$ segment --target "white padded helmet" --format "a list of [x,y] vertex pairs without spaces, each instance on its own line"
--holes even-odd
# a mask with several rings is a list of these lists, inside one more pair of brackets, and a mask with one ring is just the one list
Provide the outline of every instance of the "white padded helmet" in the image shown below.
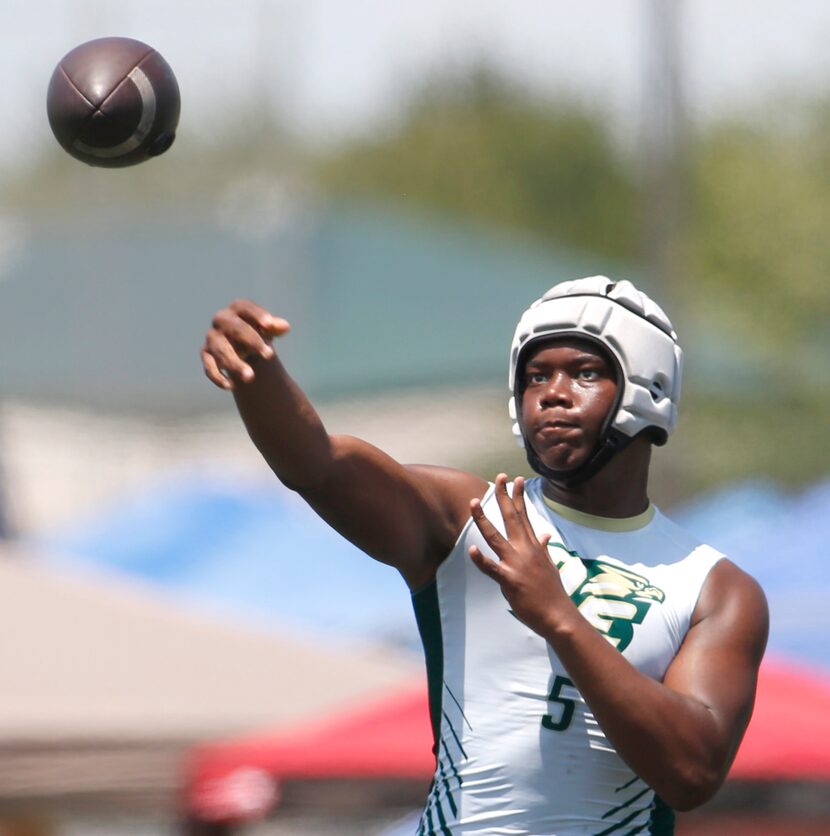
[[529,455],[535,457],[525,440],[519,419],[522,387],[521,364],[529,347],[539,341],[561,336],[570,336],[588,339],[604,347],[618,367],[620,388],[617,401],[603,429],[600,445],[609,443],[619,448],[604,456],[601,466],[616,452],[642,431],[649,430],[656,444],[663,444],[675,428],[681,383],[683,356],[670,320],[659,306],[628,281],[614,282],[602,275],[560,283],[554,286],[524,312],[516,329],[510,353],[509,382],[511,393],[509,408],[517,441],[527,447]]

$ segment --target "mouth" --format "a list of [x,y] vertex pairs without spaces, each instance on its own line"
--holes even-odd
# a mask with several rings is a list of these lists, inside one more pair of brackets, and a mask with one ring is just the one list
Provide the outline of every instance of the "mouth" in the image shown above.
[[578,428],[578,424],[574,421],[560,420],[554,420],[546,421],[541,424],[540,429],[565,429]]
[[559,420],[545,422],[537,428],[535,435],[542,440],[549,443],[555,443],[572,439],[570,438],[581,433],[581,429],[578,424],[569,421]]

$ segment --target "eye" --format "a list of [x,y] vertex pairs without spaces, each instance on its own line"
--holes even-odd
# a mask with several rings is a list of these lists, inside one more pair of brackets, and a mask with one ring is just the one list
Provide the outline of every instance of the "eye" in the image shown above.
[[599,379],[600,375],[599,371],[596,369],[588,368],[584,368],[579,370],[578,377],[583,380],[593,381]]
[[526,380],[528,385],[535,384],[540,384],[545,382],[546,377],[543,373],[539,372],[528,372],[526,376]]

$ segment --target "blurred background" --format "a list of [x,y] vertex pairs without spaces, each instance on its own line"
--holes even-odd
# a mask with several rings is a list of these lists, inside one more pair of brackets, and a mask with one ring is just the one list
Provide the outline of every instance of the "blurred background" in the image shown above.
[[[453,465],[484,475],[528,472],[505,415],[507,348],[520,311],[558,280],[602,273],[640,283],[669,311],[687,353],[679,432],[656,456],[652,496],[659,505],[754,574],[766,588],[774,621],[755,717],[728,784],[716,800],[679,820],[680,834],[817,834],[830,832],[830,614],[830,449],[825,438],[830,412],[830,175],[830,7],[820,0],[623,0],[385,3],[380,0],[242,0],[231,2],[136,0],[4,0],[0,97],[0,615],[6,639],[0,646],[0,835],[410,833],[431,774],[423,669],[407,591],[394,571],[375,565],[327,528],[265,471],[226,396],[204,379],[197,354],[213,312],[235,297],[250,296],[294,324],[279,348],[333,430],[364,436],[403,460]],[[138,38],[157,48],[178,75],[183,109],[176,142],[167,154],[130,170],[93,170],[60,151],[45,118],[45,91],[55,63],[74,45],[104,34]]]

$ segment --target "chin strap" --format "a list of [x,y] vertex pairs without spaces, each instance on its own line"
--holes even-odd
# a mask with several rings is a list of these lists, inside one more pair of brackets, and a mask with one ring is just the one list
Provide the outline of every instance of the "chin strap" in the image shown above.
[[627,447],[633,439],[612,427],[606,434],[604,439],[589,458],[578,467],[568,470],[555,470],[547,467],[540,459],[529,443],[525,442],[525,447],[528,461],[532,469],[541,476],[565,487],[573,487],[586,481],[597,473],[615,456]]

